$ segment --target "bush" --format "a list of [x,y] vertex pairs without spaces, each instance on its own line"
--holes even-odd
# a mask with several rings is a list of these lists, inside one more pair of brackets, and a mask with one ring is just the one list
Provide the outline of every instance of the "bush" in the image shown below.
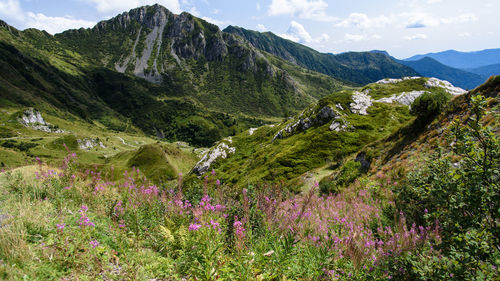
[[438,91],[436,92],[427,92],[420,96],[415,100],[411,106],[411,114],[416,115],[419,120],[424,121],[428,121],[432,119],[439,114],[450,99],[451,95],[444,91]]
[[[438,154],[426,167],[410,175],[408,182],[396,190],[398,207],[404,210],[412,220],[418,223],[429,224],[439,221],[442,232],[442,243],[440,249],[447,262],[433,263],[434,269],[444,271],[462,280],[488,280],[498,274],[500,251],[500,182],[499,178],[500,156],[500,142],[498,136],[489,128],[482,125],[481,119],[485,113],[484,109],[486,102],[483,96],[474,96],[472,100],[472,115],[465,125],[456,120],[452,123],[453,154],[445,158]],[[409,273],[418,266],[412,265],[408,269]],[[425,263],[425,258],[419,260]]]

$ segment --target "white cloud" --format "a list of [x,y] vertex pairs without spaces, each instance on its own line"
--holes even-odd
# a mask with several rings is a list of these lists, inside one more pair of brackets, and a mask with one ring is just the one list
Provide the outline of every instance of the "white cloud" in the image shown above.
[[62,17],[53,17],[47,16],[41,13],[24,12],[18,0],[8,0],[6,1],[0,1],[0,15],[6,18],[22,24],[22,28],[35,28],[46,31],[49,33],[53,34],[64,31],[64,30],[80,28],[82,27],[86,28],[94,26],[96,22],[73,18],[68,16]]
[[220,10],[218,9],[213,9],[212,12],[212,14],[216,14],[216,15],[220,13]]
[[269,30],[262,24],[257,24],[256,28],[258,29],[256,30],[263,32]]
[[418,40],[427,39],[428,36],[425,34],[417,34],[413,35],[405,36],[402,38],[405,40],[411,41],[414,40]]
[[372,34],[374,35],[365,34],[354,34],[346,33],[344,36],[343,40],[339,41],[340,42],[347,42],[347,43],[364,41],[371,40],[378,40],[382,38],[383,37],[378,34]]
[[47,31],[48,33],[53,34],[61,32],[69,29],[73,29],[82,27],[87,28],[92,27],[97,23],[90,21],[80,19],[76,19],[67,17],[52,17],[39,13],[36,14],[28,11],[26,21],[27,19],[27,26]]
[[[435,27],[440,25],[455,24],[470,22],[477,21],[476,15],[472,13],[467,13],[459,15],[454,17],[444,18],[439,19],[432,16],[428,14],[422,13],[414,13],[413,15],[409,15],[409,18],[405,24],[406,28],[414,28]],[[402,14],[404,16],[409,14]]]
[[334,26],[341,27],[350,27],[362,29],[368,29],[383,28],[389,26],[396,26],[408,28],[417,28],[434,27],[442,25],[463,23],[477,21],[476,15],[472,13],[467,13],[452,17],[446,18],[442,18],[436,17],[428,13],[420,12],[403,12],[403,13],[387,15],[380,15],[371,17],[363,13],[351,13],[348,17],[337,22]]
[[272,3],[268,6],[268,16],[289,15],[295,17],[320,21],[332,21],[337,19],[327,15],[325,11],[328,5],[325,1],[321,0],[272,0]]
[[336,26],[343,27],[355,27],[364,29],[373,28],[381,28],[386,26],[394,22],[394,17],[392,16],[390,17],[383,15],[371,18],[367,15],[362,13],[351,13],[347,18],[343,20],[336,24]]
[[205,17],[200,17],[204,20],[208,22],[216,25],[220,27],[221,28],[226,26],[231,23],[228,21],[219,20],[209,17],[203,16]]
[[178,0],[84,0],[95,5],[96,10],[100,13],[117,13],[124,12],[137,7],[147,5],[159,4],[165,7],[175,13],[181,13],[181,8],[180,4]]
[[256,7],[257,11],[260,11],[261,10],[261,6],[260,3],[256,3]]
[[18,21],[22,21],[26,18],[21,8],[20,4],[18,0],[8,0],[6,1],[0,1],[0,16],[3,18]]
[[460,23],[473,22],[478,20],[478,19],[475,14],[471,13],[468,13],[453,17],[441,19],[441,23],[444,24],[456,24]]
[[344,35],[344,41],[347,42],[356,42],[363,41],[367,39],[365,35],[355,34],[350,34],[348,33]]
[[468,32],[464,32],[457,35],[460,37],[469,37],[472,35]]
[[326,34],[321,34],[321,36],[317,38],[313,38],[301,24],[295,21],[292,21],[286,33],[284,34],[277,34],[280,36],[284,38],[295,42],[304,43],[320,43],[325,42],[329,40],[329,36]]

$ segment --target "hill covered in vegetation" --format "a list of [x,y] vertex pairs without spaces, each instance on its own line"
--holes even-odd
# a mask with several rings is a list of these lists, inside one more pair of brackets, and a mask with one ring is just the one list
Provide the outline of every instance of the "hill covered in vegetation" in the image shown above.
[[360,85],[371,83],[384,78],[401,78],[407,76],[416,76],[417,72],[412,69],[392,60],[383,54],[368,52],[349,52],[336,55],[323,53],[318,52],[310,48],[280,37],[270,32],[261,33],[256,31],[249,30],[239,27],[229,26],[223,31],[228,33],[235,34],[249,41],[254,47],[282,58],[293,63],[301,66],[333,77],[339,79]]

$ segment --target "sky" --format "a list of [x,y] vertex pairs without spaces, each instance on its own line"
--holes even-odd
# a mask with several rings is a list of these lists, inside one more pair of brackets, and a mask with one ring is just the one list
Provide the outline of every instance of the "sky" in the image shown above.
[[101,20],[105,20],[136,7],[158,3],[177,14],[185,11],[218,25],[222,29],[229,25],[233,25],[257,31],[270,31],[280,36],[308,46],[322,52],[337,53],[353,51],[385,50],[397,58],[406,58],[414,55],[453,49],[461,51],[474,51],[492,48],[500,48],[500,25],[497,20],[500,9],[500,0],[492,0],[365,0],[260,0],[256,1],[238,0],[73,0],[0,0],[0,18],[18,29],[33,28],[41,29],[53,34],[72,28],[91,27]]

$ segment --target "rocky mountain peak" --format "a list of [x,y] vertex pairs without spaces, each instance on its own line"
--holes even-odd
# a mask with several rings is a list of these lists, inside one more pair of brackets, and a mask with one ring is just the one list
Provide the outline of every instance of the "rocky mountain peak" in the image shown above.
[[136,21],[143,26],[152,29],[165,25],[171,15],[173,16],[174,14],[164,7],[158,4],[150,6],[144,6],[133,9],[128,12],[125,12],[109,20],[99,22],[97,25],[97,29],[102,30],[106,30],[110,24],[114,28],[119,27],[126,29],[130,25],[132,21]]

